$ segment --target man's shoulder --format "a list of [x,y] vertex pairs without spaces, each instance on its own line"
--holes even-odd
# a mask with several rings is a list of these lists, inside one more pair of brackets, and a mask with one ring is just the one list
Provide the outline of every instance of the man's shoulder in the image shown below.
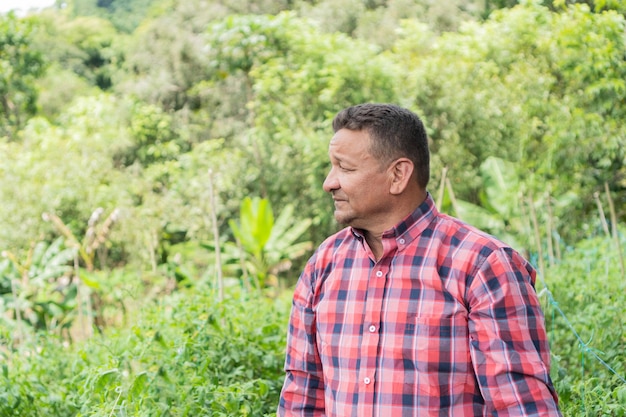
[[312,282],[317,280],[317,284],[313,284],[314,288],[323,281],[323,277],[328,275],[332,269],[335,262],[343,257],[347,256],[347,252],[346,247],[352,244],[356,238],[351,228],[347,227],[333,234],[325,239],[317,248],[309,260],[303,273],[302,277],[308,277]]
[[515,260],[516,264],[530,271],[534,268],[523,256],[519,251],[510,244],[492,235],[457,218],[447,215],[439,215],[440,224],[437,226],[441,231],[445,238],[441,239],[448,250],[453,251],[458,259],[463,259],[468,256],[474,259],[474,264],[478,266],[489,259],[495,256],[494,261],[498,259],[505,259]]
[[329,236],[318,246],[317,251],[318,252],[334,251],[343,244],[351,242],[356,239],[356,238],[351,227],[346,227]]
[[439,214],[436,228],[448,239],[459,244],[484,247],[493,250],[504,248],[509,248],[510,246],[495,236],[455,217],[444,214]]

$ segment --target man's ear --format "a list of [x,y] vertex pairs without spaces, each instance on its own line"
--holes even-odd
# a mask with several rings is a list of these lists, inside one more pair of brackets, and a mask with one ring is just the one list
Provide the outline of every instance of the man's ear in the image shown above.
[[396,195],[400,194],[405,191],[413,175],[414,169],[413,162],[407,158],[400,158],[391,163],[389,171],[391,177],[390,192],[391,194]]

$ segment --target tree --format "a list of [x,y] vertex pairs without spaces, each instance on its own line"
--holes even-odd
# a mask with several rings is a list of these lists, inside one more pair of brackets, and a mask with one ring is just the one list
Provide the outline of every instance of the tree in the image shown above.
[[36,17],[39,30],[39,35],[35,41],[38,48],[44,52],[46,59],[66,71],[71,71],[92,85],[106,91],[112,87],[114,73],[124,60],[123,43],[123,38],[109,21],[101,18],[93,17],[78,17],[71,19],[65,14],[53,11],[48,11]]
[[15,140],[17,131],[22,128],[28,118],[36,113],[37,93],[35,82],[45,72],[45,64],[40,52],[33,47],[33,40],[35,28],[33,21],[29,20],[18,19],[12,12],[6,15],[0,15],[0,137],[5,136]]
[[[571,202],[554,213],[562,234],[572,238],[580,238],[581,224],[587,222],[595,212],[593,193],[602,189],[606,181],[614,191],[624,190],[624,132],[623,128],[626,67],[625,62],[624,18],[615,12],[592,13],[586,5],[570,6],[566,11],[555,13],[533,1],[512,8],[493,12],[484,24],[467,24],[459,32],[434,37],[423,27],[409,21],[404,23],[403,32],[394,49],[402,67],[415,69],[407,73],[405,85],[415,105],[425,117],[432,141],[433,161],[433,178],[436,184],[445,166],[459,198],[477,204],[482,181],[479,167],[491,155],[514,163],[526,187],[537,195],[549,189],[556,199]],[[571,191],[580,197],[575,202],[566,197]],[[580,221],[575,224],[568,220],[573,212]]]
[[[238,120],[237,126],[244,126],[231,138],[233,146],[244,151],[247,156],[253,176],[243,185],[249,194],[268,198],[274,206],[279,208],[293,203],[300,218],[314,218],[313,240],[318,240],[336,227],[328,209],[329,201],[320,187],[328,168],[327,147],[331,131],[330,120],[337,111],[352,104],[367,101],[396,101],[396,82],[397,70],[377,48],[342,34],[323,34],[308,20],[299,18],[292,13],[282,13],[275,16],[234,16],[211,25],[207,31],[208,56],[214,76],[209,83],[202,83],[197,86],[200,95],[218,99],[223,102],[241,103],[226,120]],[[241,92],[238,97],[227,97],[218,93],[233,85],[240,86]],[[207,102],[207,110],[221,111],[211,101]]]
[[82,17],[96,17],[110,21],[117,30],[126,33],[132,33],[149,14],[152,8],[164,2],[163,0],[126,0],[122,1],[118,0],[71,0],[67,2],[73,18]]

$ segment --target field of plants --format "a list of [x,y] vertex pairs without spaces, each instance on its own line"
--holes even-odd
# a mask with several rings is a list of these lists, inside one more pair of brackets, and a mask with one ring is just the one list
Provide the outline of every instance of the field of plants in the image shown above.
[[283,378],[284,351],[292,288],[305,261],[320,241],[338,229],[332,217],[332,201],[320,187],[329,167],[327,152],[333,114],[346,106],[363,102],[394,102],[412,109],[425,120],[432,152],[430,192],[441,210],[498,236],[526,255],[541,273],[536,286],[543,306],[552,350],[552,375],[565,417],[626,416],[626,124],[626,3],[620,1],[328,0],[59,0],[54,7],[24,16],[0,14],[0,417],[259,416],[274,415]]
[[[125,311],[121,318],[125,324],[107,330],[104,334],[69,343],[67,339],[52,333],[29,333],[18,345],[1,351],[2,367],[0,374],[0,415],[21,417],[58,416],[264,416],[274,415],[282,382],[286,326],[290,305],[289,290],[278,297],[271,297],[256,291],[248,292],[240,286],[227,287],[222,302],[213,284],[205,281],[190,282],[178,290],[148,303],[142,302],[141,285],[133,274],[119,278],[118,285],[130,291],[125,300],[142,309]],[[599,237],[582,241],[579,246],[567,250],[560,261],[546,270],[547,291],[543,283],[536,284],[544,306],[553,356],[553,377],[565,416],[626,416],[626,358],[623,351],[626,341],[626,281],[618,263],[613,239]],[[17,343],[15,329],[3,328],[2,340]]]

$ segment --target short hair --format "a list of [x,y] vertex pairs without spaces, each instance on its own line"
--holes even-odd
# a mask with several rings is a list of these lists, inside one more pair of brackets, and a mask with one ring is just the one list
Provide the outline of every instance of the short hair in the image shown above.
[[417,182],[425,190],[430,177],[430,163],[427,134],[421,119],[413,112],[405,108],[391,104],[365,103],[346,108],[338,113],[333,120],[333,132],[343,129],[358,131],[368,131],[371,140],[370,153],[382,164],[387,164],[401,157],[405,157],[413,161]]

